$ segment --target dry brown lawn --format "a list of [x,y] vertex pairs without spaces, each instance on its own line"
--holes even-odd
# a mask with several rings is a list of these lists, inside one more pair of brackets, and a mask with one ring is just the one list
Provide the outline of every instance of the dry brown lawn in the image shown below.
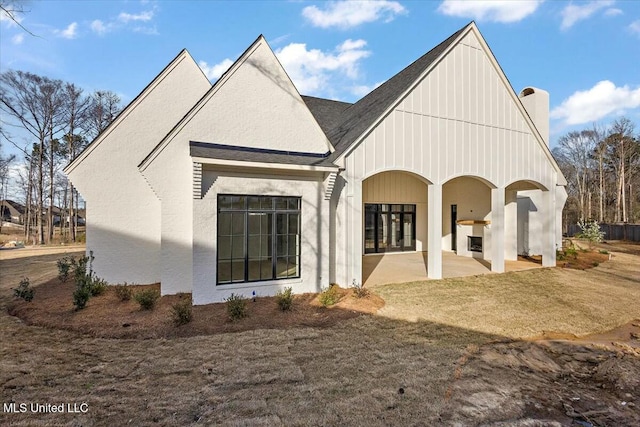
[[[570,425],[575,419],[595,425],[640,426],[640,340],[640,307],[637,303],[640,290],[640,252],[632,245],[615,246],[613,259],[592,270],[544,269],[509,274],[383,286],[374,290],[386,303],[380,315],[348,314],[338,322],[310,326],[290,324],[229,333],[217,329],[210,334],[181,337],[161,333],[159,338],[102,338],[56,328],[29,325],[5,311],[15,304],[4,283],[0,292],[2,344],[0,348],[0,402],[5,403],[88,403],[88,412],[76,414],[38,413],[0,414],[0,425],[371,425]],[[582,336],[581,340],[517,339],[512,338],[542,334],[556,337]],[[69,298],[65,316],[88,316],[100,300],[92,300],[85,313],[72,313]],[[0,261],[3,280],[12,273],[6,261]],[[593,338],[583,335],[622,326],[614,331]],[[115,307],[122,303],[105,295],[103,303]],[[336,307],[331,313],[352,312],[354,307]],[[34,305],[47,294],[38,288]],[[132,313],[137,309],[126,304],[120,306]],[[287,315],[273,311],[269,316]],[[143,315],[158,316],[160,311]]]

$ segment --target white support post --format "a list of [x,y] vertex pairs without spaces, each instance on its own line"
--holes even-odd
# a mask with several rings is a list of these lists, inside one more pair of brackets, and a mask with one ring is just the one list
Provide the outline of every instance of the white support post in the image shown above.
[[344,283],[344,286],[350,286],[353,280],[362,285],[362,260],[364,253],[364,248],[363,241],[364,237],[363,216],[362,181],[356,179],[354,182],[351,212],[353,216],[351,219],[351,242],[350,253],[353,258],[351,264],[352,268],[350,277],[347,278],[347,283]]
[[428,219],[427,217],[428,225],[428,265],[427,267],[428,277],[432,279],[442,279],[442,184],[432,184],[428,186]]
[[555,187],[551,187],[549,191],[542,191],[542,219],[543,223],[542,230],[542,263],[543,267],[556,267],[556,215],[555,202],[556,198],[555,191]]
[[505,194],[505,259],[514,261],[517,260],[517,191],[513,190],[507,190]]
[[502,186],[491,191],[491,205],[492,209],[491,218],[491,271],[502,274],[505,270],[505,190]]

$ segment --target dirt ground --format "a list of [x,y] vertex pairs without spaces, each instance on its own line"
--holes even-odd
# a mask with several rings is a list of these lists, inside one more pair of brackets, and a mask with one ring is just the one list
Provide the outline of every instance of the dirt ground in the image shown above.
[[[640,342],[640,249],[638,245],[608,245],[613,258],[594,269],[582,271],[560,268],[489,276],[495,282],[473,277],[452,282],[434,281],[381,287],[374,290],[386,305],[377,315],[354,313],[352,307],[336,307],[334,312],[346,311],[341,321],[312,327],[285,325],[230,333],[218,330],[208,335],[179,336],[159,332],[159,338],[104,338],[56,328],[32,326],[6,313],[15,304],[4,278],[19,277],[11,260],[0,260],[3,284],[0,293],[0,360],[0,399],[3,404],[0,425],[460,425],[529,426],[540,425],[640,426]],[[64,413],[31,411],[31,403],[63,405]],[[28,259],[32,266],[50,265],[50,276],[55,278],[55,262],[35,257]],[[526,308],[527,299],[535,311],[518,316],[511,306]],[[25,413],[8,413],[4,408],[13,401],[17,412],[25,404]],[[119,305],[106,294],[103,303]],[[570,314],[557,318],[562,305]],[[37,288],[35,303],[46,294]],[[484,317],[478,311],[493,306]],[[529,290],[539,285],[540,293]]]

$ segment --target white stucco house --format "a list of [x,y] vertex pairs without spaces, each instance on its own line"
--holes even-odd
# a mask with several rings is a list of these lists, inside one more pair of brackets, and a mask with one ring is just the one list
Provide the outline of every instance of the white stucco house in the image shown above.
[[290,285],[296,293],[316,292],[334,282],[344,285],[362,281],[363,257],[371,253],[427,251],[427,277],[442,278],[442,251],[489,260],[493,271],[504,272],[505,260],[517,259],[518,253],[542,254],[543,266],[555,266],[555,251],[561,240],[561,212],[566,199],[566,182],[548,147],[548,93],[531,87],[516,94],[475,24],[470,23],[354,104],[300,95],[263,37],[259,37],[213,86],[185,49],[124,109],[117,119],[64,170],[87,202],[87,248],[95,253],[95,271],[111,283],[161,283],[162,294],[192,292],[194,305],[221,301],[232,293],[270,295]]

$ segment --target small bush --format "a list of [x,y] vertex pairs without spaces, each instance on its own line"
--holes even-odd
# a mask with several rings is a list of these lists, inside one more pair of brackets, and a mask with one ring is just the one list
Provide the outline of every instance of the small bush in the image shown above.
[[602,254],[608,255],[609,253],[609,251],[605,250],[599,250],[599,253]]
[[589,240],[590,247],[592,247],[594,243],[599,243],[603,241],[605,233],[601,231],[598,222],[594,220],[590,221],[587,221],[580,219],[577,224],[581,230],[579,237]]
[[115,292],[120,301],[130,301],[133,295],[133,291],[131,287],[126,282],[122,285],[119,285],[115,286]]
[[279,307],[281,311],[287,311],[291,309],[293,302],[293,293],[291,287],[287,287],[283,290],[277,292],[276,296],[276,300]]
[[241,295],[237,295],[232,293],[226,300],[227,312],[230,319],[234,321],[243,318],[247,316],[247,308],[246,301]]
[[28,302],[32,301],[34,297],[34,293],[35,293],[34,289],[30,287],[30,281],[28,277],[24,277],[19,283],[18,287],[14,289],[14,296],[22,299]]
[[352,283],[353,295],[357,298],[365,298],[369,296],[369,289],[365,288],[363,284],[359,283],[357,283],[355,279],[354,279]]
[[575,258],[573,259],[577,259],[578,255],[578,252],[575,247],[571,246],[573,247],[566,248],[564,252],[565,252],[565,256],[570,257],[568,256]]
[[88,301],[91,295],[90,287],[83,283],[83,284],[77,286],[73,294],[73,302],[76,311],[80,310],[85,308]]
[[108,284],[105,280],[97,277],[93,277],[91,280],[90,285],[90,290],[91,296],[98,296],[102,294],[106,291]]
[[157,301],[160,297],[159,291],[152,289],[147,289],[137,292],[134,296],[135,301],[140,305],[141,309],[146,310],[151,310],[154,308]]
[[592,263],[593,267],[598,267],[599,265],[599,263],[598,262],[594,262]]
[[330,286],[322,291],[319,297],[319,301],[324,307],[331,306],[335,304],[339,301],[340,297],[338,290],[338,284],[331,284]]
[[192,300],[190,296],[180,299],[180,301],[172,305],[171,313],[173,322],[175,326],[180,326],[188,323],[192,321],[193,316],[192,311]]
[[72,268],[75,268],[76,264],[76,259],[72,256],[67,256],[62,258],[57,261],[58,275],[59,280],[64,283],[68,280],[69,274]]

